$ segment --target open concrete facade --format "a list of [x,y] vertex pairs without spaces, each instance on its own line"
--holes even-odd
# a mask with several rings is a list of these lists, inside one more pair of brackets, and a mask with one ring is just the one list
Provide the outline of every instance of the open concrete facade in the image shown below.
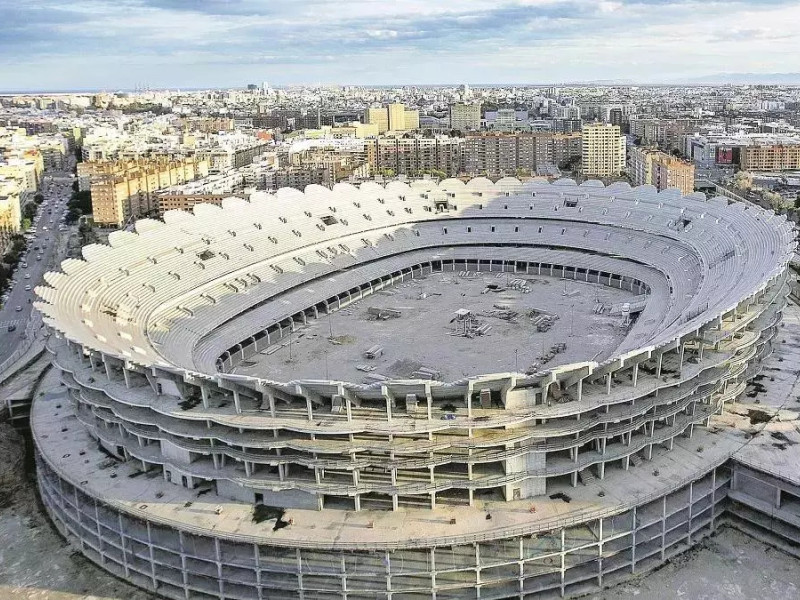
[[[175,598],[494,598],[574,595],[660,563],[713,528],[730,488],[730,458],[742,441],[733,435],[710,442],[714,449],[697,456],[689,446],[746,388],[770,353],[789,291],[787,265],[795,246],[791,226],[773,213],[641,188],[480,180],[399,186],[280,191],[274,198],[166,215],[164,223],[140,220],[136,234],[119,232],[109,246],[84,248],[85,261],[66,261],[62,273],[49,274],[39,307],[55,334],[47,345],[69,396],[60,406],[38,400],[32,419],[43,499],[62,531],[79,539],[86,555],[136,583]],[[362,380],[320,376],[321,356],[309,372],[281,365],[281,377],[269,370],[270,351],[309,331],[324,331],[328,318],[341,320],[369,302],[432,279],[461,277],[500,282],[501,305],[535,296],[530,278],[552,277],[570,303],[570,289],[608,289],[609,300],[592,302],[597,319],[626,319],[626,327],[605,346],[536,365],[511,364],[507,347],[501,369],[463,375],[418,359],[410,376],[358,370]],[[274,531],[249,522],[258,504],[285,511],[284,527]],[[319,344],[339,343],[344,331],[317,335]],[[539,331],[521,338],[533,346]],[[593,317],[577,315],[584,327]]]

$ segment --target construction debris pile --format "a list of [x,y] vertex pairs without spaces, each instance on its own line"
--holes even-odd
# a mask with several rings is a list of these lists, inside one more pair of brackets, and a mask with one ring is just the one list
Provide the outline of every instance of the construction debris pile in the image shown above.
[[557,343],[550,348],[547,352],[542,355],[538,357],[539,363],[543,365],[549,362],[557,355],[565,351],[567,347],[566,343]]
[[456,323],[456,328],[450,335],[461,337],[472,338],[485,335],[491,330],[491,326],[480,321],[476,317],[470,310],[462,308],[456,311],[454,316],[449,323]]
[[548,331],[555,323],[559,318],[559,316],[554,314],[548,313],[544,311],[536,309],[528,311],[527,315],[531,321],[531,324],[536,327],[537,332],[543,333]]

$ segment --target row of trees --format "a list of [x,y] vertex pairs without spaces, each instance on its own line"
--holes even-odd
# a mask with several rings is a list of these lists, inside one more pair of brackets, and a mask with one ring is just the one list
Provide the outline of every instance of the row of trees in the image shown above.
[[91,195],[90,191],[79,191],[75,188],[67,205],[68,210],[67,211],[65,221],[69,224],[75,223],[82,215],[92,214]]
[[11,244],[0,262],[0,292],[6,289],[14,271],[19,263],[22,255],[25,251],[26,247],[26,240],[20,233],[11,235]]

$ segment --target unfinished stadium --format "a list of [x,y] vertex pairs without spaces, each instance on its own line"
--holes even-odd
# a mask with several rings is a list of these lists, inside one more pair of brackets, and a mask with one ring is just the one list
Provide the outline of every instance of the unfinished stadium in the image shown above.
[[104,569],[168,598],[447,599],[551,598],[584,594],[659,565],[716,528],[734,484],[731,455],[744,444],[740,435],[708,432],[710,421],[741,395],[770,352],[789,293],[787,266],[795,247],[793,227],[785,218],[752,206],[622,184],[475,179],[309,187],[303,193],[291,189],[165,214],[164,221],[139,220],[135,232],[112,232],[108,246],[92,245],[46,278],[37,306],[54,332],[48,346],[67,392],[64,403],[36,400],[31,417],[42,500],[59,530]]

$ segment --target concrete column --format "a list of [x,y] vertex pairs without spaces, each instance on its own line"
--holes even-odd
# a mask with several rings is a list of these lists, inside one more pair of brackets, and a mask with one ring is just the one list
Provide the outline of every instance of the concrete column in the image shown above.
[[712,471],[712,482],[711,505],[711,521],[710,525],[712,533],[716,528],[715,520],[716,496],[716,467]]
[[[480,547],[480,543],[474,543],[475,554],[476,576],[476,585],[481,583],[481,570]],[[480,598],[480,591],[478,594],[478,598]]]
[[667,497],[665,494],[662,498],[662,509],[661,532],[661,561],[665,560],[666,540],[666,519],[667,501]]
[[[152,584],[154,589],[158,589],[158,585],[156,576],[155,571],[155,563],[154,552],[150,522],[148,520],[146,523],[147,530],[148,544],[149,558],[151,573],[151,578]],[[218,546],[218,538],[215,538],[216,545]],[[221,586],[221,579],[220,584]]]
[[[435,553],[435,549],[431,547],[430,551],[430,563],[431,585],[431,589],[435,590],[436,586],[436,572]],[[434,598],[431,600],[436,600],[434,595]]]
[[233,395],[236,412],[241,415],[241,408],[239,394],[238,392],[235,388],[233,391]]
[[[120,544],[122,556],[124,572],[128,577],[130,573],[127,559],[128,557],[128,550],[124,542],[125,536],[125,529],[123,523],[122,514],[118,511],[117,517],[120,534]],[[185,564],[184,569],[185,571]]]
[[690,482],[689,487],[688,518],[688,534],[687,541],[690,546],[692,542],[691,539],[691,532],[692,524],[691,522],[693,514],[693,488],[694,482]]
[[200,384],[202,403],[204,408],[207,409],[209,408],[209,395],[210,397],[209,391],[207,385]]
[[636,558],[636,544],[637,522],[636,507],[634,506],[632,510],[632,517],[633,521],[632,532],[631,561],[631,572],[634,573],[635,572]]
[[563,527],[561,530],[561,540],[560,563],[560,591],[562,598],[565,594],[565,573],[566,569],[565,560],[565,530]]
[[599,518],[598,521],[598,585],[602,587],[603,577],[603,544],[604,546],[603,537],[603,518]]

